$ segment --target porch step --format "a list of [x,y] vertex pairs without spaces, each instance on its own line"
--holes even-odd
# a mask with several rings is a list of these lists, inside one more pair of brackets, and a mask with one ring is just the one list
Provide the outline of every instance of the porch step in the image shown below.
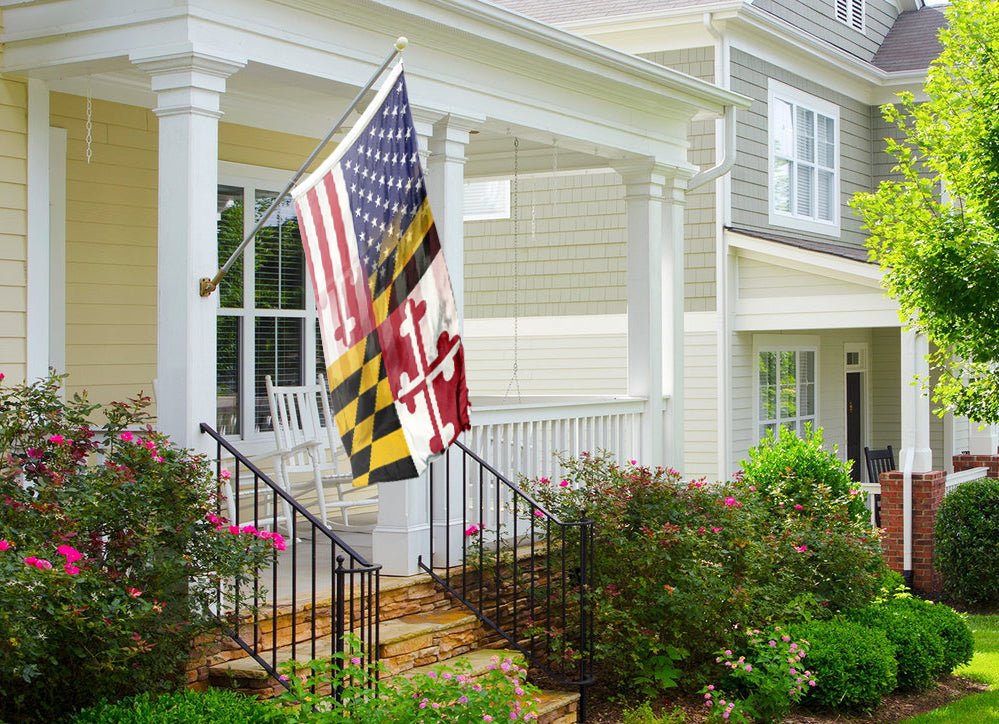
[[525,666],[525,659],[521,653],[513,650],[495,649],[477,649],[442,662],[415,667],[398,675],[408,677],[420,674],[427,674],[443,666],[454,667],[460,662],[467,662],[471,668],[466,673],[473,678],[477,678],[487,673],[494,663],[495,658],[511,660],[515,664],[519,666]]
[[[409,615],[381,623],[379,657],[390,676],[420,666],[439,662],[474,649],[480,633],[480,625],[474,615],[461,611],[444,611]],[[253,658],[246,657],[215,663],[209,667],[209,681],[212,685],[242,690],[266,699],[276,693],[275,686],[280,686]],[[269,662],[275,661],[279,665],[295,658],[304,662],[313,657],[311,642],[293,647],[289,645],[273,651],[261,651],[261,658]],[[331,654],[331,636],[317,641],[314,656],[319,659]]]
[[538,708],[538,724],[575,724],[578,720],[578,713],[580,696],[579,692],[570,692],[550,690],[540,692],[540,702]]

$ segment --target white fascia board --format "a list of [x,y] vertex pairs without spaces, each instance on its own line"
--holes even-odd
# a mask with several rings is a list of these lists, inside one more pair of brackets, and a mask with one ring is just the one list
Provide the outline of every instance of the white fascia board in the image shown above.
[[745,332],[826,329],[845,329],[879,327],[900,328],[901,324],[897,313],[890,310],[824,310],[811,312],[769,312],[757,314],[736,314],[733,324],[733,332]]
[[806,273],[829,277],[856,284],[876,288],[882,288],[883,273],[877,265],[768,240],[753,237],[726,230],[725,237],[727,244],[738,255],[765,263],[801,271]]

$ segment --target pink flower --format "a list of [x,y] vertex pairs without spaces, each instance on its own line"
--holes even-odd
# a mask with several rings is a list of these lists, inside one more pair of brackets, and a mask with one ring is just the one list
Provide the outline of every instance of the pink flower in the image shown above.
[[494,721],[493,717],[490,715],[487,714],[483,715],[483,721],[486,722],[490,722]]
[[71,564],[82,559],[83,555],[76,549],[68,545],[60,545],[57,549],[57,553],[65,557],[67,564]]
[[544,476],[538,478],[538,480],[539,484],[546,485],[550,483],[551,481],[550,477]]
[[142,595],[142,591],[133,587],[131,587],[125,590],[127,591],[128,595],[134,598],[138,598]]
[[272,539],[274,534],[268,531],[264,530],[258,530],[255,535],[258,538],[262,540],[267,540]]
[[479,525],[473,523],[465,529],[464,534],[466,537],[475,535],[481,531]]
[[633,459],[632,459],[628,461],[631,466],[636,466],[637,464],[637,460]]
[[570,482],[566,479],[564,479],[560,481],[559,486],[564,488],[565,487],[569,486]]
[[133,433],[127,431],[123,431],[119,436],[120,440],[125,442],[129,442],[133,441],[134,437]]
[[0,381],[2,381],[6,378],[5,377],[4,373],[0,372]]
[[279,551],[283,551],[287,549],[287,545],[285,541],[281,535],[276,532],[272,534],[272,540],[274,548]]
[[81,569],[71,564],[67,563],[64,567],[65,572],[70,575],[76,575],[80,573]]
[[744,668],[746,672],[751,672],[753,668],[751,664],[746,664]]
[[153,460],[158,463],[162,463],[164,462],[164,458],[160,456],[154,454],[153,459]]
[[799,552],[806,552],[808,549],[807,545],[803,544],[799,546],[795,546],[795,550]]
[[748,489],[749,491],[754,492],[757,490],[756,486],[752,486],[752,485],[748,487]]
[[724,529],[721,527],[712,527],[711,530],[714,533],[718,533],[722,531]]
[[28,457],[38,459],[42,457],[43,453],[39,449],[35,448],[28,448],[26,452]]
[[52,563],[45,559],[38,558],[34,556],[30,556],[24,559],[24,561],[27,565],[33,566],[40,570],[50,570],[52,567]]
[[799,511],[804,509],[804,506],[796,503],[794,506],[794,509]]
[[228,532],[234,535],[238,535],[240,533],[240,529],[239,526],[235,525],[230,525],[228,528]]
[[232,475],[230,471],[226,469],[221,471],[220,476],[223,480],[227,480],[231,479]]
[[724,499],[724,504],[729,507],[738,505],[738,501],[732,496],[729,496]]
[[544,513],[541,509],[537,509],[534,511],[534,515],[539,518],[543,518],[544,517]]
[[11,548],[12,544],[8,542],[8,541],[4,539],[0,539],[0,551],[5,551]]
[[48,441],[53,444],[58,445],[62,444],[65,440],[64,436],[56,434],[58,435],[53,435],[48,438]]
[[246,534],[253,534],[257,533],[257,529],[252,525],[248,524],[243,526],[240,530],[241,533]]
[[360,665],[362,660],[358,657],[351,657],[351,663],[356,666]]
[[38,559],[36,556],[28,556],[23,559],[23,561],[26,565],[33,566],[37,563]]

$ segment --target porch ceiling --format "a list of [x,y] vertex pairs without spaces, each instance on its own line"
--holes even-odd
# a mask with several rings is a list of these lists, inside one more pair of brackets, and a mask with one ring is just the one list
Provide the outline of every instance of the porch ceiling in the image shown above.
[[311,136],[323,135],[327,125],[402,33],[411,39],[405,55],[412,97],[428,109],[484,120],[469,155],[480,149],[482,158],[469,169],[469,176],[508,172],[504,167],[504,141],[514,135],[522,138],[526,171],[550,168],[550,151],[541,150],[555,142],[561,150],[560,168],[591,167],[641,155],[686,168],[686,124],[692,116],[720,113],[726,104],[745,105],[740,96],[477,0],[224,0],[175,2],[171,0],[110,0],[95,5],[87,0],[0,0],[4,14],[2,71],[48,80],[53,89],[82,94],[89,85],[94,96],[152,108],[155,99],[147,76],[130,63],[129,57],[194,51],[247,64],[229,79],[222,105],[227,121]]

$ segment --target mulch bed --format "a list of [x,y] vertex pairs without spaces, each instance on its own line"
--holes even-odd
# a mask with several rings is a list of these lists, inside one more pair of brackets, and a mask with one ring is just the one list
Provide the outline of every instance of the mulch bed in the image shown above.
[[[989,690],[986,685],[962,677],[946,676],[940,680],[936,686],[928,691],[916,693],[895,693],[884,698],[880,707],[871,713],[850,715],[841,713],[825,714],[797,710],[785,720],[785,724],[826,724],[835,723],[850,724],[871,723],[884,724],[901,721],[910,717],[933,710],[962,697]],[[591,724],[619,724],[624,710],[630,706],[626,703],[612,702],[602,698],[599,692],[593,692],[589,700],[587,722]],[[653,709],[670,711],[679,706],[686,715],[686,721],[692,724],[706,721],[706,714],[702,699],[694,696],[681,699],[663,701]]]

